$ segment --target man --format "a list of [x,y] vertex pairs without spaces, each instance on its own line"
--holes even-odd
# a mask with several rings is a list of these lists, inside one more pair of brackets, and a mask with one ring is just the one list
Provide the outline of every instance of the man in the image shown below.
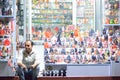
[[32,77],[32,80],[37,80],[37,76],[39,72],[39,67],[38,69],[39,62],[40,58],[39,60],[39,55],[34,51],[33,51],[32,47],[33,49],[33,42],[29,40],[28,39],[25,43],[25,49],[20,53],[19,54],[18,61],[17,59],[18,67],[17,71],[19,78],[20,76],[20,80],[25,80],[25,76],[29,76]]

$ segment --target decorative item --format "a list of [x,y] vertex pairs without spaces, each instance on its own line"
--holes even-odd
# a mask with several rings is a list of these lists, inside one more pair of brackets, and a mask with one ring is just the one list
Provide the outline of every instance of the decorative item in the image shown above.
[[110,24],[110,21],[108,17],[106,17],[105,24]]
[[119,23],[118,18],[115,18],[114,21],[115,24],[118,24]]
[[10,40],[9,39],[5,39],[3,43],[4,43],[5,46],[9,46],[10,44]]
[[110,24],[114,24],[114,20],[112,19],[110,19]]

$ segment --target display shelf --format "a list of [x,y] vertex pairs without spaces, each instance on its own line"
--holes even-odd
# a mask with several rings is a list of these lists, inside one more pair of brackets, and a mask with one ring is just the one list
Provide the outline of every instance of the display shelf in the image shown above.
[[[51,17],[46,19],[45,17],[43,18],[32,18],[33,20],[40,19],[45,20],[49,20],[50,18],[50,20],[54,18]],[[61,19],[66,19],[64,18],[58,18]]]
[[6,59],[0,59],[0,63],[7,63],[9,61]]
[[104,24],[104,26],[120,26],[120,24]]
[[[63,23],[61,22],[47,22],[46,21],[47,25],[48,25],[48,23],[52,28],[52,25],[53,23],[55,27],[56,23],[58,25]],[[44,24],[45,22],[33,22],[34,23],[40,23],[37,25],[41,24]],[[70,22],[66,22],[66,24],[70,24]],[[51,25],[50,25],[50,24],[51,24]]]
[[14,26],[15,16],[15,12],[14,7],[15,9],[15,4],[16,0],[8,0],[10,1],[6,0],[1,0],[3,1],[0,1],[2,5],[0,7],[1,11],[0,16],[0,62],[6,62],[10,59],[15,59],[10,57],[16,56],[15,55],[14,52],[16,51],[14,50],[16,45],[14,44],[14,40],[13,40],[16,36],[14,30],[14,28],[15,24]]
[[95,26],[95,1],[93,0],[79,0],[77,1],[77,5],[76,8],[77,6],[76,10],[77,8],[76,13],[76,22],[77,26],[79,26],[80,27],[82,31],[84,31],[88,30],[88,31],[92,29],[94,30]]
[[[113,51],[118,51],[116,50],[120,51],[117,49],[119,46],[120,45],[116,43],[117,41],[119,43],[120,29],[120,14],[119,16],[120,12],[120,1],[118,0],[104,0],[106,1],[103,0],[103,7],[104,5],[103,12],[103,25],[105,31],[107,31],[103,34],[110,36],[111,37],[111,41],[109,40],[110,38],[108,37],[108,46],[109,44],[108,48],[111,50],[112,50],[111,45],[112,47],[115,43],[115,45],[117,48]],[[110,56],[113,56],[113,54],[110,54]],[[116,39],[116,42],[115,41]]]
[[11,16],[6,15],[8,16],[0,16],[0,21],[4,21],[7,22],[8,20],[8,22],[14,18],[14,16],[9,15]]
[[[45,36],[41,34],[39,35],[36,33],[41,33],[45,32],[37,29],[36,28],[42,27],[43,31],[45,28],[46,27],[56,27],[56,26],[60,27],[68,25],[71,25],[72,23],[72,2],[59,2],[58,0],[58,3],[49,1],[50,2],[38,2],[34,4],[33,2],[32,5],[32,9],[31,7],[32,11],[32,15],[31,13],[32,17],[32,27],[34,35],[32,35],[32,39],[36,39],[36,37],[38,41],[40,39],[39,36]],[[37,36],[34,36],[35,35]]]
[[[0,27],[2,28],[0,29],[0,40],[1,40],[1,42],[2,43],[0,47],[0,58],[2,60],[3,59],[3,62],[5,59],[8,60],[10,56],[12,56],[13,54],[12,52],[13,50],[12,50],[12,29],[11,29],[11,21],[8,22],[8,21],[6,22],[6,21],[0,21],[0,24],[1,26]],[[13,24],[12,25],[13,25]],[[13,26],[12,26],[13,27]]]
[[112,24],[112,26],[115,25],[115,27],[117,23],[119,26],[120,22],[119,20],[120,20],[119,12],[120,10],[120,5],[119,7],[120,3],[118,0],[107,0],[105,1],[104,2],[104,14],[103,12],[104,20],[104,24]]
[[15,16],[7,15],[2,15],[4,16],[0,15],[0,18],[13,18]]
[[68,8],[60,9],[51,9],[53,8],[47,9],[41,9],[37,8],[37,9],[36,8],[32,8],[32,10],[45,10],[49,11],[48,10],[52,11],[55,10],[61,11],[59,10],[72,10]]

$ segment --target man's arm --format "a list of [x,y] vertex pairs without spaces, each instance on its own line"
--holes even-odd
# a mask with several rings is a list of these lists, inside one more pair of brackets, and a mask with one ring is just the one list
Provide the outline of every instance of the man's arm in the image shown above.
[[22,66],[21,67],[26,69],[27,68],[26,65],[25,65],[20,61],[17,62],[18,66]]
[[39,64],[39,62],[34,61],[36,62],[32,65],[30,66],[33,68],[37,67]]
[[40,63],[40,55],[37,53],[35,53],[35,61],[33,65],[30,66],[33,68],[37,67]]
[[23,68],[27,68],[26,65],[25,66],[22,62],[23,56],[23,52],[22,49],[18,55],[17,63],[18,65],[19,66]]

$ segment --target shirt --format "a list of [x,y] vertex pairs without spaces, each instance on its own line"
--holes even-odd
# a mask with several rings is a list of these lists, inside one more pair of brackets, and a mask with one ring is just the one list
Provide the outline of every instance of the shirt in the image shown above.
[[27,67],[34,64],[35,63],[39,63],[40,61],[38,53],[32,50],[30,54],[27,54],[24,49],[18,56],[20,56],[18,58],[18,62],[21,62],[27,66]]

